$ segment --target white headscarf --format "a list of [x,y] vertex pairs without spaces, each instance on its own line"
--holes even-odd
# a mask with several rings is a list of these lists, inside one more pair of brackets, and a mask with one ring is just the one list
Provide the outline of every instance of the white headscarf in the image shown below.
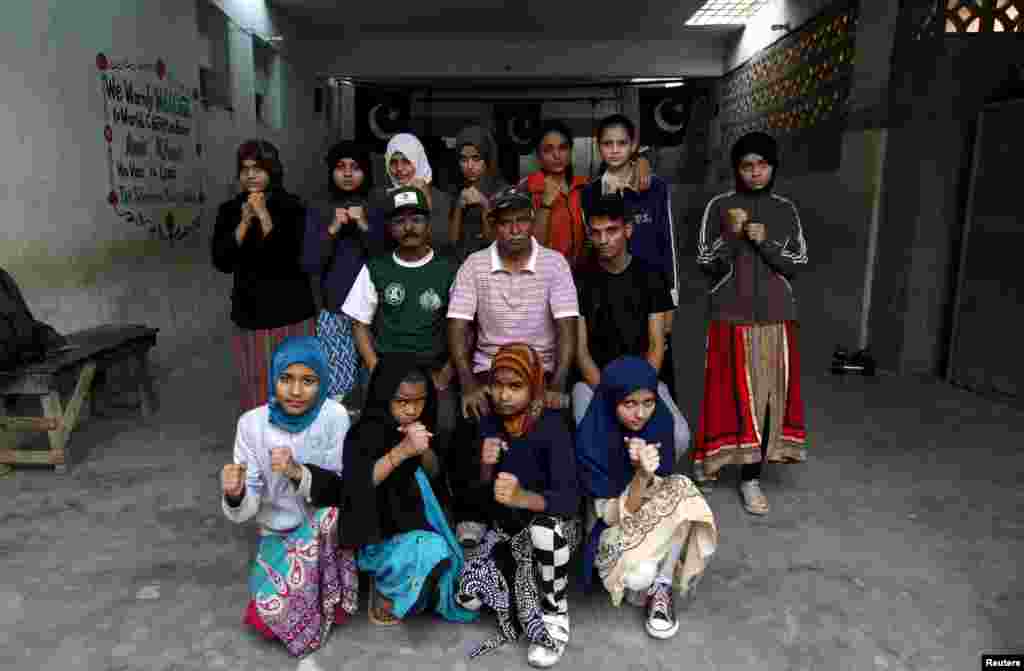
[[414,165],[416,170],[415,176],[423,179],[428,185],[432,181],[432,170],[421,142],[414,135],[407,133],[399,133],[392,137],[387,145],[385,155],[385,167],[394,188],[401,186],[389,170],[392,158],[396,153],[400,153]]

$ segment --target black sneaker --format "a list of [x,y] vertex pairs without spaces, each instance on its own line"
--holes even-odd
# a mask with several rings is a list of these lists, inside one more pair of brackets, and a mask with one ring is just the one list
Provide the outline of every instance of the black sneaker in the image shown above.
[[679,624],[675,614],[673,591],[671,585],[657,584],[649,598],[647,609],[646,631],[650,636],[660,639],[667,639],[672,637],[678,632]]

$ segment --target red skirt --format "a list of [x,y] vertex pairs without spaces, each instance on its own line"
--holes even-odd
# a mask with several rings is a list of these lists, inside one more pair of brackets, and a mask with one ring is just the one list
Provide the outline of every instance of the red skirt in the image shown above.
[[763,325],[743,324],[713,320],[709,326],[707,342],[704,394],[695,440],[695,464],[706,479],[715,479],[718,470],[724,465],[762,462],[763,419],[766,404],[771,404],[769,433],[764,457],[770,462],[793,463],[806,461],[807,436],[800,382],[800,359],[797,345],[798,325],[793,321]]
[[311,318],[303,322],[273,329],[257,330],[247,330],[237,329],[233,338],[233,349],[241,380],[241,413],[269,402],[270,391],[268,378],[274,351],[285,338],[292,336],[316,336],[316,320]]

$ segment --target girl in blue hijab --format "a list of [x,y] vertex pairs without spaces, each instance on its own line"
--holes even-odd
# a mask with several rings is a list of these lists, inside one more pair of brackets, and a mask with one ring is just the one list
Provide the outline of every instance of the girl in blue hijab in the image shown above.
[[272,356],[267,403],[245,413],[238,422],[233,461],[222,469],[222,511],[232,522],[241,523],[255,518],[260,530],[258,549],[249,571],[250,598],[243,621],[268,638],[281,640],[293,655],[302,656],[321,648],[333,624],[343,622],[357,607],[358,577],[353,550],[338,547],[338,508],[313,508],[308,501],[311,480],[308,469],[298,464],[313,464],[341,478],[344,441],[350,425],[348,414],[342,406],[328,396],[330,369],[318,340],[311,336],[285,338]]
[[595,567],[615,606],[619,606],[628,589],[633,603],[647,607],[646,632],[657,639],[674,637],[680,627],[674,609],[674,591],[686,595],[696,584],[717,544],[717,531],[711,511],[697,487],[684,475],[674,474],[675,456],[673,417],[657,393],[658,373],[643,357],[623,356],[609,363],[601,373],[601,381],[577,431],[576,448],[581,487],[588,498],[589,537],[584,552],[584,584],[590,586]]

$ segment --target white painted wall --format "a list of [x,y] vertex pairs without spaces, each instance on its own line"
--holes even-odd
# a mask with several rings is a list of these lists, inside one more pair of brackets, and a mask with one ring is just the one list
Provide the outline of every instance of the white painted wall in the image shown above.
[[[37,317],[66,332],[109,321],[142,322],[162,329],[156,359],[165,361],[172,351],[228,334],[230,277],[214,271],[208,257],[213,208],[234,191],[234,152],[241,140],[251,136],[265,137],[281,147],[288,184],[304,196],[321,187],[323,171],[319,164],[327,128],[313,116],[313,80],[294,53],[285,52],[278,72],[285,93],[279,112],[284,130],[276,131],[255,120],[251,68],[235,66],[236,113],[217,111],[202,119],[208,208],[203,235],[174,248],[119,220],[104,199],[109,189],[103,135],[103,104],[97,80],[96,56],[100,51],[112,58],[148,62],[162,57],[170,73],[190,89],[198,86],[198,67],[208,46],[198,39],[194,1],[152,0],[145,2],[50,0],[46,2],[15,2],[6,7],[0,43],[0,86],[5,101],[0,107],[0,229],[0,263],[20,282]],[[263,0],[221,0],[217,2],[237,24],[274,34],[287,31],[287,26],[274,25]],[[233,35],[240,52],[252,39],[237,27]]]

